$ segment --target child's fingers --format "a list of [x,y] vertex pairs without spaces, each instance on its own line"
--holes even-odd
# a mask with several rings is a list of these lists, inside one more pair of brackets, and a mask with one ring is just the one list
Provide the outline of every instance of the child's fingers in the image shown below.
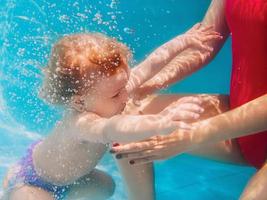
[[[195,120],[199,118],[200,116],[200,114],[194,112],[188,111],[180,111],[179,114],[173,117],[172,120],[177,121],[183,121],[195,119]],[[187,129],[191,129],[191,128],[190,124],[188,127],[182,127],[180,128]],[[181,125],[184,126],[184,124]]]
[[204,112],[204,108],[202,108],[199,104],[191,103],[184,103],[183,105],[179,106],[179,107],[180,110],[184,110],[197,113],[202,113]]
[[133,104],[137,106],[141,106],[141,103],[140,99],[136,98],[133,99]]
[[212,40],[219,40],[223,38],[222,36],[218,35],[210,35],[206,36],[202,38],[202,42],[206,42]]
[[221,35],[219,32],[213,30],[209,30],[209,31],[202,32],[202,34],[208,34]]
[[208,26],[203,26],[199,29],[203,32],[204,32],[208,31],[213,30],[214,26],[212,25]]
[[204,44],[200,44],[199,47],[204,50],[211,52],[213,51],[213,48],[208,45]]
[[212,36],[210,35],[214,36],[218,36],[222,37],[221,34],[213,31],[212,32],[208,32],[202,33],[203,37]]
[[204,49],[202,50],[212,51],[213,50],[212,47],[211,47],[206,44],[202,44],[208,39],[204,39],[208,36],[202,36],[204,37],[200,37],[194,40],[194,46],[197,48]]
[[198,29],[201,27],[201,23],[197,23],[190,29],[195,29],[193,30]]

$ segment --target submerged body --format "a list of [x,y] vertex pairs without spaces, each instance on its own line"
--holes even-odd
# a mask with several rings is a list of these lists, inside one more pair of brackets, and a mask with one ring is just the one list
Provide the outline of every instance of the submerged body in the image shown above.
[[[75,121],[75,115],[71,118],[63,119],[44,141],[40,141],[34,144],[31,149],[32,154],[27,154],[32,156],[33,160],[33,166],[37,176],[33,177],[32,174],[22,177],[32,181],[31,185],[37,187],[42,187],[54,194],[47,199],[75,199],[87,193],[90,197],[90,193],[95,195],[94,199],[98,199],[97,194],[104,193],[99,199],[105,199],[113,192],[114,186],[112,180],[107,175],[100,171],[94,169],[99,160],[101,159],[108,146],[104,144],[78,140],[75,136],[76,131],[71,128],[71,122]],[[129,199],[133,199],[136,197],[151,199],[155,198],[152,183],[151,185],[152,178],[150,173],[152,169],[152,165],[134,166],[130,166],[128,162],[119,159],[118,163],[129,188]],[[153,95],[141,101],[138,106],[132,102],[128,102],[123,113],[125,115],[155,115],[161,112],[172,104],[186,97],[182,95]],[[201,99],[205,112],[201,114],[201,119],[223,112],[228,109],[227,97],[214,95],[197,95],[196,97]],[[9,185],[18,188],[11,193],[11,198],[18,198],[23,199],[19,195],[20,187],[27,188],[26,192],[30,192],[29,186],[23,186],[23,179],[22,182],[16,182],[17,185]],[[10,169],[9,176],[10,181],[18,174],[21,169],[19,164]],[[220,154],[226,155],[227,153],[222,147]],[[63,141],[59,146],[56,141]],[[47,155],[45,159],[39,155]],[[77,193],[77,188],[83,188],[78,190],[81,194]],[[67,153],[68,155],[68,160],[65,159]],[[44,194],[42,198],[48,198]],[[197,120],[192,118],[191,122]],[[132,192],[140,192],[137,194]]]
[[[194,46],[204,49],[208,49],[203,43],[209,40],[220,39],[219,35],[208,27],[201,28],[197,25],[185,35],[179,36],[168,42],[156,50],[143,62],[133,69],[130,73],[127,61],[127,50],[125,46],[114,40],[98,34],[81,34],[66,36],[54,46],[46,74],[44,85],[45,90],[44,97],[52,103],[65,105],[66,109],[64,118],[56,124],[50,135],[30,148],[27,154],[16,167],[10,170],[5,181],[6,197],[11,200],[37,199],[41,200],[64,199],[67,191],[67,199],[91,198],[96,199],[105,199],[112,195],[114,188],[114,184],[110,176],[94,168],[107,149],[107,144],[114,142],[125,142],[136,141],[160,134],[167,134],[178,128],[187,129],[192,127],[182,121],[196,119],[203,110],[200,106],[201,100],[195,97],[180,99],[167,106],[159,113],[151,115],[131,115],[121,114],[126,105],[128,95],[132,93],[134,89],[156,74],[172,57],[190,46]],[[154,194],[149,194],[149,200]],[[135,194],[137,199],[139,194]]]

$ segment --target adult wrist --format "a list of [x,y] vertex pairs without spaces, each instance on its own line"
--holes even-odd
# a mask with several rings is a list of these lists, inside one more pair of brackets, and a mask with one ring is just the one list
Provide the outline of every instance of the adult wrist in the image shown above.
[[209,119],[194,123],[193,126],[194,127],[192,132],[191,135],[191,140],[194,145],[194,146],[199,147],[205,145],[207,145],[211,143],[216,142],[216,137],[218,133],[218,129]]

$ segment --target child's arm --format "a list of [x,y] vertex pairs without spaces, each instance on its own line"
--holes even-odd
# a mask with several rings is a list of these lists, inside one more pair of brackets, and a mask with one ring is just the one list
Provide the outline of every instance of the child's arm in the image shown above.
[[221,39],[221,36],[216,32],[211,30],[212,28],[211,26],[202,28],[200,23],[195,25],[195,26],[184,34],[178,36],[164,44],[158,48],[153,52],[141,63],[132,69],[131,73],[127,87],[128,92],[131,93],[134,89],[138,87],[151,78],[157,73],[169,62],[178,54],[182,51],[189,47],[195,47],[209,51],[213,50],[204,43],[208,41]]
[[110,118],[102,118],[92,113],[84,114],[78,117],[75,121],[74,127],[78,132],[75,134],[83,140],[98,142],[103,143],[108,143],[113,141],[120,142],[130,142],[144,139],[156,135],[163,134],[167,134],[179,128],[184,129],[190,129],[191,126],[179,120],[188,120],[198,118],[200,113],[202,112],[202,108],[198,105],[202,102],[196,97],[189,97],[191,98],[180,99],[179,101],[175,102],[169,106],[157,115],[117,115]]

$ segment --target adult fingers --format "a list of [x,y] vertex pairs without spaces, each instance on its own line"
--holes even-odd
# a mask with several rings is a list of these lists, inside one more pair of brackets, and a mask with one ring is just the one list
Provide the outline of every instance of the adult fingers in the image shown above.
[[180,103],[190,103],[201,104],[203,102],[201,98],[194,96],[190,96],[186,97],[183,97],[177,101]]
[[151,142],[149,141],[144,141],[140,142],[132,143],[116,146],[117,147],[112,147],[110,151],[112,153],[124,153],[137,152],[148,149],[149,148],[153,146]]
[[200,30],[203,32],[205,32],[213,29],[215,27],[212,25],[208,26],[201,26]]
[[150,156],[146,157],[138,159],[133,159],[128,162],[132,165],[140,165],[150,163],[156,160],[158,160],[156,156]]
[[126,153],[120,153],[115,156],[117,160],[118,159],[123,159],[127,158],[132,159],[137,159],[149,156],[151,156],[154,154],[152,153],[156,151],[152,150],[145,150],[143,151],[138,152]]

